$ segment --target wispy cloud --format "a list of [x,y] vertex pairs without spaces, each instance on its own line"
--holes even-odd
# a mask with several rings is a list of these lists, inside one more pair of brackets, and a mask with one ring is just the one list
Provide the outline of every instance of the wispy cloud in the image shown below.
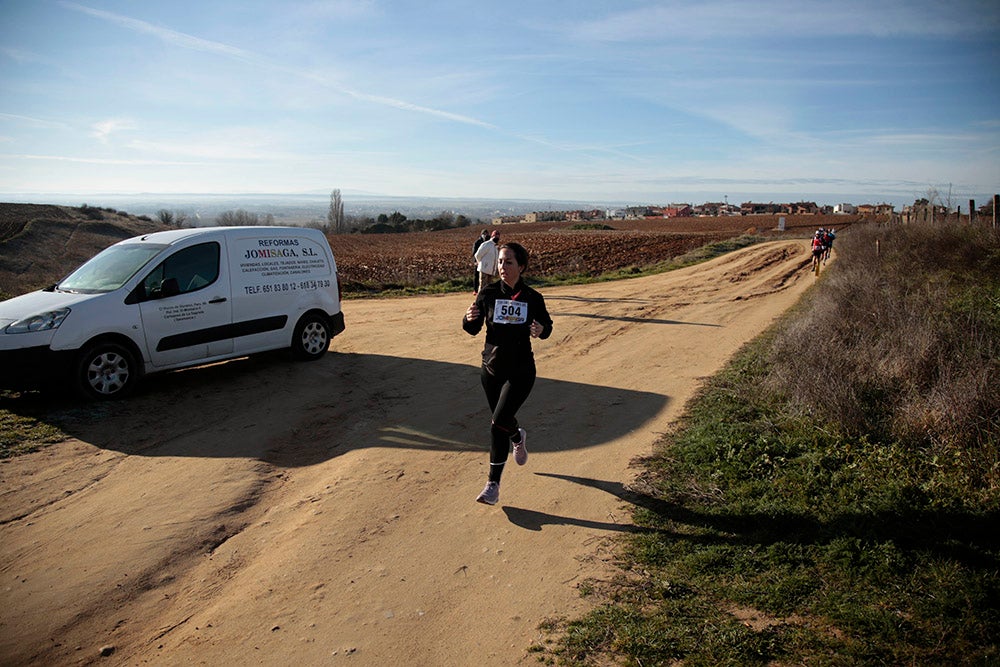
[[4,113],[0,112],[0,119],[8,120],[26,124],[37,127],[59,129],[65,129],[70,127],[66,124],[58,121],[54,121],[21,115]]
[[400,110],[435,116],[446,120],[483,127],[489,129],[496,129],[489,123],[464,115],[420,105],[391,97],[362,92],[345,87],[327,77],[311,72],[288,67],[271,61],[258,54],[222,43],[204,39],[169,29],[157,26],[144,21],[62,0],[60,4],[65,7],[118,25],[135,32],[152,35],[167,43],[187,49],[214,54],[267,67],[271,69],[311,80],[359,101],[395,108]]
[[144,21],[62,0],[59,4],[69,9],[83,13],[118,25],[124,28],[140,33],[154,36],[169,44],[188,49],[221,55],[247,61],[257,60],[256,56],[250,52],[218,42],[207,40],[159,26]]

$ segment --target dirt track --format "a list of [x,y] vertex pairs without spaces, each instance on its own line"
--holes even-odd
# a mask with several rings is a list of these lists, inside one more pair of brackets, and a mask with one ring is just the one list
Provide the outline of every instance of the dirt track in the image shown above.
[[537,626],[545,618],[577,614],[587,608],[576,587],[587,577],[606,575],[609,539],[629,527],[629,512],[619,495],[632,476],[628,461],[645,453],[705,377],[717,371],[738,347],[764,329],[813,283],[806,240],[763,244],[687,270],[629,281],[544,290],[555,323],[552,338],[534,343],[540,379],[518,417],[529,433],[527,466],[508,464],[497,507],[474,503],[487,473],[488,413],[478,379],[477,359],[482,343],[459,328],[470,295],[346,302],[347,330],[321,362],[293,364],[281,357],[243,360],[148,379],[144,393],[122,404],[62,408],[73,440],[0,464],[0,659],[3,664],[409,665],[538,664],[525,649],[544,638]]

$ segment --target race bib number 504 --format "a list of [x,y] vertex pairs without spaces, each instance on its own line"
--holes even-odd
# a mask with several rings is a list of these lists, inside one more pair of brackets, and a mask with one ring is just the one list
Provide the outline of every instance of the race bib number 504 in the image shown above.
[[495,301],[493,322],[497,324],[523,324],[527,322],[528,310],[528,304],[521,302],[510,300],[499,299]]

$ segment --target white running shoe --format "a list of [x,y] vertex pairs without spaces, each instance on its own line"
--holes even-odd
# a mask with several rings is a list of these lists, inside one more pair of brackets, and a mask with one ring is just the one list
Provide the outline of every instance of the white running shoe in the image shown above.
[[513,453],[515,462],[519,465],[523,465],[526,463],[528,456],[528,452],[526,448],[526,432],[524,428],[519,428],[520,442],[513,444]]
[[483,490],[476,499],[476,501],[482,503],[490,505],[495,505],[499,499],[499,482],[488,482]]

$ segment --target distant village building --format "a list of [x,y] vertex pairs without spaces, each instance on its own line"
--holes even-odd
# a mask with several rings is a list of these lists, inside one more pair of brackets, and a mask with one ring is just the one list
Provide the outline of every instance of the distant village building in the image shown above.
[[892,215],[894,212],[894,205],[883,203],[879,204],[862,204],[857,206],[857,213],[863,215]]
[[741,215],[760,215],[785,213],[789,212],[786,208],[787,205],[771,203],[765,203],[745,202],[740,205],[740,211]]
[[697,216],[754,215],[829,215],[833,214],[894,215],[894,206],[890,204],[864,204],[856,206],[848,203],[821,206],[809,201],[786,203],[773,203],[744,202],[738,206],[727,202],[708,202],[695,206],[685,203],[674,203],[664,206],[631,206],[623,208],[558,211],[536,211],[520,216],[505,216],[492,218],[492,224],[531,223],[551,221],[584,221],[614,219],[655,219]]
[[693,216],[693,210],[691,206],[687,204],[674,204],[663,209],[663,217],[669,218],[688,217]]
[[652,211],[652,207],[642,206],[636,207],[626,207],[625,212],[625,218],[642,218],[649,217]]
[[696,216],[702,216],[715,217],[737,214],[739,211],[738,207],[732,206],[725,202],[706,202],[706,203],[692,207],[692,214]]
[[800,215],[814,215],[819,213],[819,206],[814,202],[799,202],[789,205],[790,209],[788,213]]
[[740,215],[749,215],[787,214],[802,215],[815,215],[821,212],[820,207],[814,202],[776,203],[766,203],[744,202],[740,207]]
[[606,212],[600,209],[592,209],[588,210],[554,211],[539,211],[528,213],[522,217],[509,220],[504,220],[510,222],[520,222],[531,223],[551,221],[581,221],[605,219],[607,216]]

